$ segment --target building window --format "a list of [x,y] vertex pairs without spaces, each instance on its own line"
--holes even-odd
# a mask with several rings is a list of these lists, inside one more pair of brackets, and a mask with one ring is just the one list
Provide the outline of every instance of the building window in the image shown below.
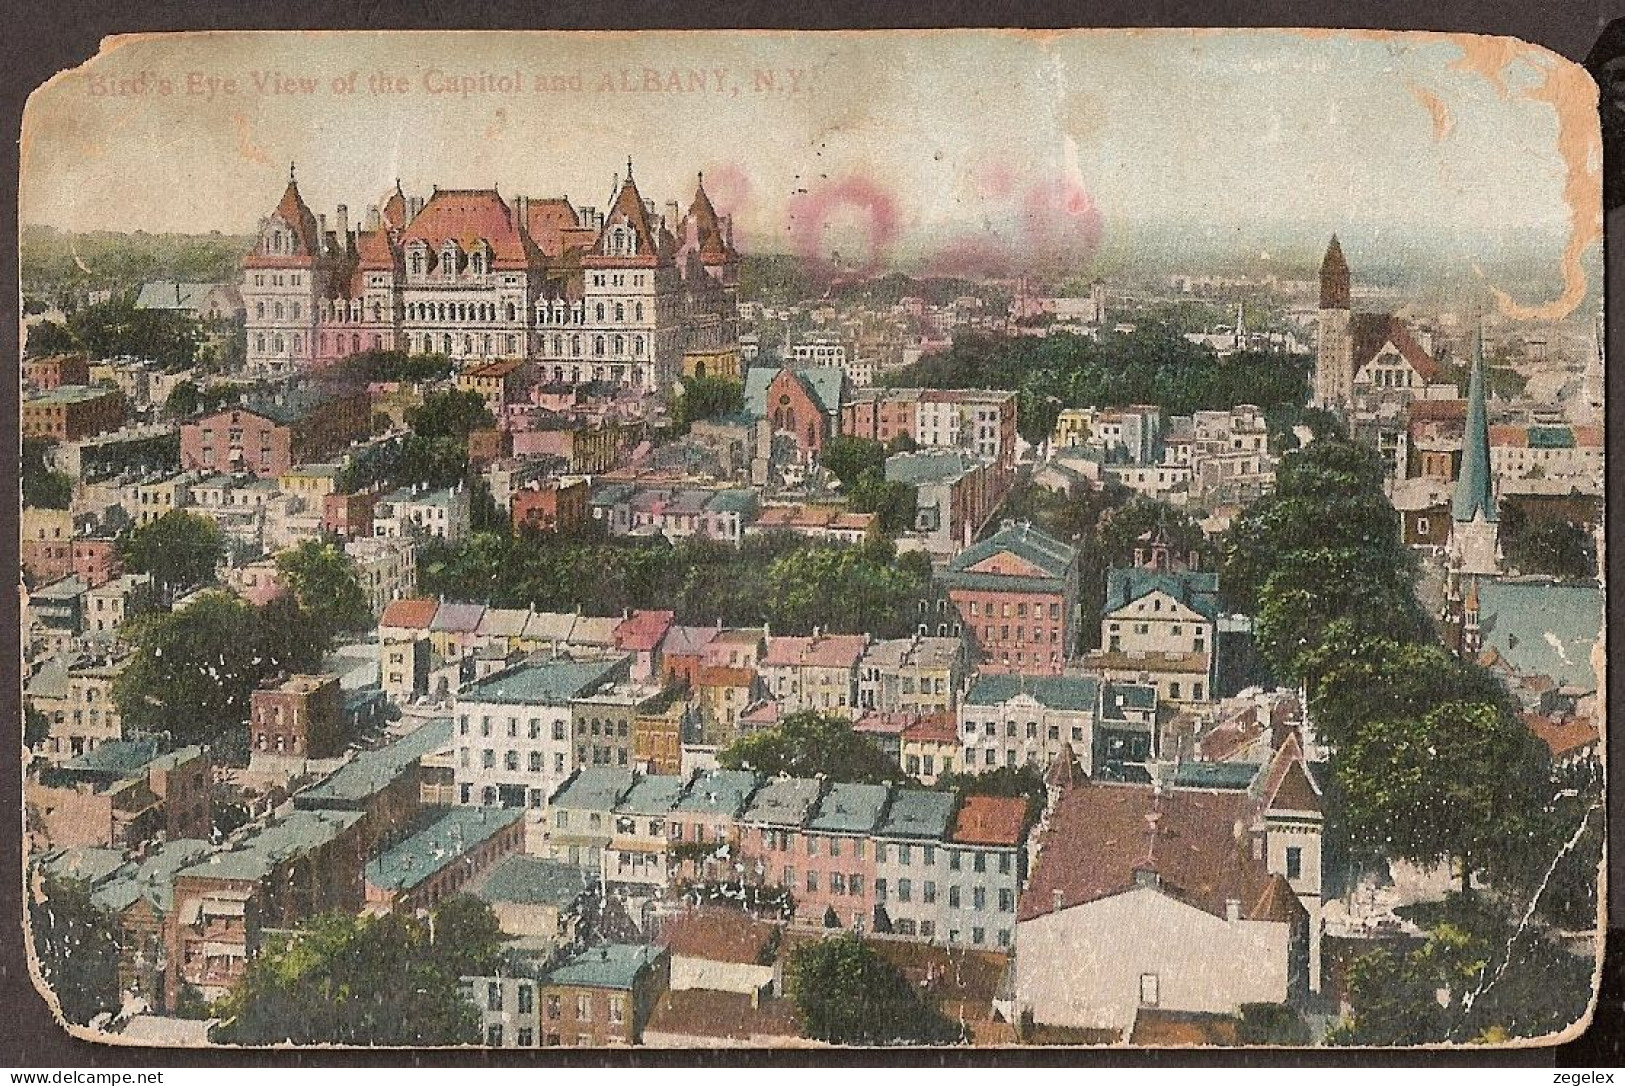
[[1301,877],[1302,867],[1302,849],[1298,847],[1287,847],[1286,852],[1286,875],[1288,879],[1296,879]]

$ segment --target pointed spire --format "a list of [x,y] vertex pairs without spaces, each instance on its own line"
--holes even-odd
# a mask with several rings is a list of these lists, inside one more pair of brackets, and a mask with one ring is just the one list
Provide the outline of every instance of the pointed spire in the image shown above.
[[1320,270],[1320,309],[1346,309],[1350,307],[1350,271],[1335,232],[1331,237]]
[[627,183],[631,183],[633,179],[633,172],[632,157],[629,155],[627,159],[626,176]]
[[1459,523],[1471,521],[1480,516],[1487,522],[1497,522],[1497,517],[1492,489],[1484,372],[1482,323],[1480,319],[1475,332],[1473,361],[1469,384],[1466,424],[1463,439],[1463,457],[1452,509],[1453,520]]
[[295,163],[290,160],[288,179],[289,184],[292,185],[296,183],[295,174]]

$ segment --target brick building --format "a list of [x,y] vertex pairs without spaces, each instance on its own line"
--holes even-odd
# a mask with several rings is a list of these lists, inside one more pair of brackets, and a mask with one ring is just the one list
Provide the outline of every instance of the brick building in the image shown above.
[[588,502],[589,490],[586,478],[548,479],[515,489],[511,495],[509,508],[511,524],[515,533],[527,530],[550,533],[574,531],[587,523],[589,516]]
[[24,439],[36,438],[51,441],[72,441],[119,429],[125,421],[125,401],[122,393],[112,387],[63,384],[27,397],[22,403],[21,432]]
[[370,401],[365,390],[328,393],[308,388],[246,397],[244,401],[181,426],[181,459],[183,469],[249,473],[262,478],[278,478],[297,465],[328,460],[370,432]]
[[1060,674],[1076,650],[1079,618],[1078,550],[1025,523],[1006,523],[996,534],[956,555],[938,576],[979,654],[981,671],[995,673]]
[[319,759],[333,757],[342,751],[345,740],[343,729],[344,698],[337,675],[292,675],[273,687],[257,689],[252,693],[249,733],[251,749],[257,753],[285,754],[297,757]]

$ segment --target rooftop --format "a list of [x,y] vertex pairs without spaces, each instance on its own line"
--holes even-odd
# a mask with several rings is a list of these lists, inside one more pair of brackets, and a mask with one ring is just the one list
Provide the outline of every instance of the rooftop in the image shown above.
[[806,823],[816,804],[822,790],[822,782],[815,779],[781,777],[770,780],[762,785],[752,797],[741,817],[746,822],[761,824],[799,827]]
[[661,948],[644,944],[608,944],[601,946],[588,948],[550,971],[547,982],[551,985],[630,990],[641,974],[666,952]]
[[683,792],[684,782],[682,777],[675,775],[649,775],[640,777],[614,808],[615,814],[662,815],[671,811]]
[[808,824],[808,829],[824,832],[867,833],[875,828],[886,806],[890,790],[887,786],[839,782],[831,785],[819,804],[817,812]]
[[473,895],[490,904],[549,905],[565,909],[587,890],[587,873],[580,866],[523,854],[513,854],[501,860],[472,891]]
[[667,920],[657,941],[675,956],[752,965],[770,963],[780,932],[774,924],[754,919],[740,909],[712,906],[690,909]]
[[296,794],[294,800],[296,808],[308,810],[327,809],[349,809],[359,806],[398,779],[405,770],[423,757],[448,745],[453,735],[453,721],[449,718],[436,718],[427,721],[415,730],[388,745],[359,753],[325,779]]
[[910,788],[896,790],[885,817],[875,831],[878,836],[892,838],[907,838],[939,840],[945,837],[952,821],[956,798],[952,793]]
[[1014,847],[1021,843],[1026,817],[1026,800],[1021,797],[970,795],[963,799],[956,818],[952,838],[954,842],[962,844]]
[[472,685],[459,696],[459,702],[506,704],[564,706],[572,699],[589,693],[602,684],[612,680],[621,668],[622,660],[575,661],[571,660],[532,660],[495,674]]
[[964,697],[965,704],[982,706],[999,705],[1024,695],[1051,709],[1090,712],[1096,708],[1099,685],[1098,679],[1086,676],[1028,676],[1012,674],[982,674],[977,677]]
[[419,830],[367,863],[364,872],[365,881],[370,885],[397,891],[408,891],[455,863],[467,852],[523,818],[525,809],[476,806],[453,806],[444,809]]
[[364,812],[332,810],[296,810],[288,815],[229,840],[226,845],[196,863],[179,871],[177,875],[214,879],[255,881],[267,878],[281,861],[310,853],[324,846],[364,817]]
[[552,808],[610,811],[629,793],[638,780],[632,770],[600,767],[580,769],[561,786],[550,802]]
[[711,769],[696,775],[673,809],[681,813],[715,814],[730,818],[737,817],[756,788],[758,782],[755,773],[744,770]]

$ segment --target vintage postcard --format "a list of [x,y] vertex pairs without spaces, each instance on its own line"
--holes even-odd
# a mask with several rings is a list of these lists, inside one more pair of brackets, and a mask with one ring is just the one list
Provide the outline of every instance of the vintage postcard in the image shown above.
[[1589,1021],[1600,957],[1604,689],[1601,170],[1596,88],[1580,67],[1522,41],[1461,35],[1284,31],[214,33],[118,37],[27,102],[21,168],[25,921],[37,986],[69,1030],[110,1044],[771,1048],[837,1046],[1489,1046],[1555,1043]]

